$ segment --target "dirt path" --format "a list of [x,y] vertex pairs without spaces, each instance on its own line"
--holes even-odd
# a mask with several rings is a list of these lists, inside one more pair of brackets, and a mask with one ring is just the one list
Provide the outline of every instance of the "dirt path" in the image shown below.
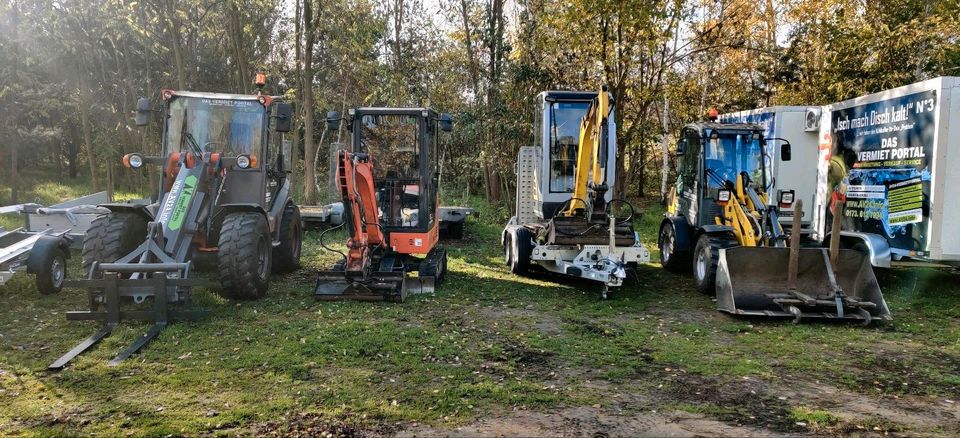
[[720,421],[697,414],[683,412],[663,413],[616,413],[593,407],[576,407],[547,412],[518,411],[510,415],[487,418],[469,425],[449,430],[417,426],[400,431],[397,436],[406,437],[447,436],[474,437],[507,436],[531,436],[556,437],[581,436],[604,437],[633,436],[658,437],[691,436],[739,436],[744,437],[767,436],[781,436],[777,433],[747,426],[732,426]]
[[[788,387],[779,387],[751,382],[735,387],[729,385],[713,388],[707,383],[689,387],[691,394],[699,393],[704,402],[732,402],[726,397],[753,392],[760,388],[780,395],[772,399],[768,392],[754,394],[753,399],[743,398],[741,405],[754,415],[742,414],[735,409],[725,412],[706,414],[675,410],[657,411],[656,406],[663,407],[687,402],[688,398],[682,394],[673,394],[677,398],[671,401],[662,392],[646,396],[634,394],[608,407],[598,405],[563,408],[544,412],[521,410],[490,416],[464,426],[448,429],[415,424],[404,426],[396,434],[401,437],[453,436],[464,437],[509,436],[581,436],[604,437],[629,436],[737,436],[752,437],[812,435],[922,435],[955,436],[960,424],[960,407],[955,403],[912,397],[898,399],[882,399],[839,390],[835,387],[804,382]],[[835,423],[827,425],[808,424],[790,419],[783,408],[790,405],[801,406],[811,410],[823,409],[836,417]],[[766,399],[766,411],[760,406]]]

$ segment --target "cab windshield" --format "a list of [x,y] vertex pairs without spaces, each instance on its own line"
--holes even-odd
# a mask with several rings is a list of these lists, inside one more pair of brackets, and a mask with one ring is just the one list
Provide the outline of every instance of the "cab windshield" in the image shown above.
[[419,178],[419,145],[417,141],[418,119],[415,115],[390,115],[363,115],[360,121],[360,141],[362,151],[368,153],[375,162],[374,177],[377,181],[386,178]]
[[418,141],[418,117],[413,115],[394,114],[382,115],[368,115],[361,116],[359,130],[360,150],[369,154],[374,164],[373,173],[380,223],[386,227],[418,227],[420,223],[420,201],[421,191],[419,158],[420,160],[420,145]]
[[231,156],[255,153],[261,144],[265,113],[265,109],[259,102],[251,100],[231,100],[195,97],[177,97],[169,104],[168,125],[165,140],[166,153],[193,150],[190,141],[191,137],[204,152],[219,152]]
[[760,141],[751,134],[722,134],[716,139],[708,138],[704,153],[708,184],[711,189],[723,187],[727,182],[736,183],[737,176],[742,172],[746,172],[750,178],[750,185],[756,188],[764,188],[766,182],[762,166],[764,162]]
[[573,192],[575,167],[576,163],[581,120],[589,108],[590,102],[555,102],[551,104],[550,119],[550,175],[549,182],[550,192],[559,193]]

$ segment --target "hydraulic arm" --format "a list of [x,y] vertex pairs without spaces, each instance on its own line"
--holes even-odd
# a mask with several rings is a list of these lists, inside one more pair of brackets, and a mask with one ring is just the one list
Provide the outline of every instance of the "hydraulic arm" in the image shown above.
[[340,151],[338,157],[336,178],[344,206],[348,213],[344,215],[344,223],[350,233],[350,237],[347,243],[348,251],[345,258],[344,267],[346,271],[362,272],[370,265],[370,248],[384,244],[384,236],[379,222],[372,165],[367,154],[359,153],[354,154],[346,151]]
[[593,213],[594,208],[603,208],[604,193],[607,189],[604,180],[603,163],[601,153],[603,149],[604,131],[610,111],[607,87],[603,86],[600,92],[594,100],[581,122],[576,164],[574,172],[574,188],[571,201],[567,207],[561,214],[565,216],[573,216],[584,210],[588,216]]

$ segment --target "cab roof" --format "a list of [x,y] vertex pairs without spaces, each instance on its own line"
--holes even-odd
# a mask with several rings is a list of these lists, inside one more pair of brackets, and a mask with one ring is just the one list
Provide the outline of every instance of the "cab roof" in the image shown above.
[[424,112],[427,112],[428,116],[436,116],[437,112],[431,108],[425,107],[410,107],[406,108],[396,107],[362,107],[358,108],[351,108],[348,113],[352,115],[401,115],[422,116]]
[[[260,96],[251,94],[252,95],[223,93],[204,92],[186,91],[181,91],[173,90],[173,96],[178,97],[186,97],[205,98],[223,100],[246,100],[257,101]],[[281,96],[269,96],[274,102],[283,100]]]
[[706,130],[731,131],[748,131],[752,132],[757,131],[764,132],[765,128],[758,124],[752,123],[731,123],[709,122],[695,122],[686,125],[684,129],[687,130],[694,130],[702,133]]

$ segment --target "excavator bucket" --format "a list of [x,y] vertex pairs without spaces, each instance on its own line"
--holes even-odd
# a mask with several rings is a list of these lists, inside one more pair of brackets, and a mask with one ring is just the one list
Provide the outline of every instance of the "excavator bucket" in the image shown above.
[[[796,323],[805,318],[817,318],[859,320],[865,325],[874,320],[890,320],[891,316],[868,258],[863,252],[852,250],[838,250],[835,269],[831,263],[829,250],[825,248],[799,249],[768,247],[735,247],[719,250],[716,285],[718,310],[738,315],[753,315],[783,317],[792,317]],[[795,276],[791,281],[791,257],[796,257]]]

